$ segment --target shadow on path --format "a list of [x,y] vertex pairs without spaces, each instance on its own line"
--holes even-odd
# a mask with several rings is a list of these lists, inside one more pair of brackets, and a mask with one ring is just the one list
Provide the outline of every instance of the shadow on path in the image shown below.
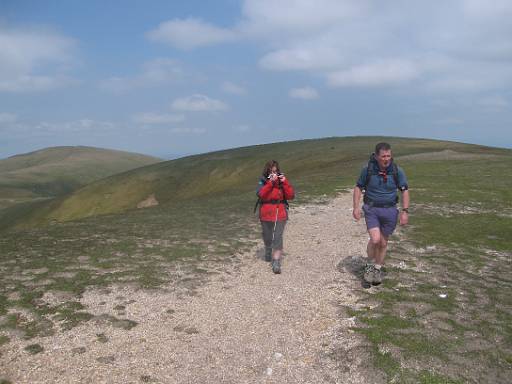
[[363,277],[364,273],[364,268],[366,263],[366,259],[358,255],[352,255],[345,258],[338,264],[337,269],[340,271],[346,270],[357,278],[360,282],[362,287],[366,289],[371,287],[371,284],[365,281]]

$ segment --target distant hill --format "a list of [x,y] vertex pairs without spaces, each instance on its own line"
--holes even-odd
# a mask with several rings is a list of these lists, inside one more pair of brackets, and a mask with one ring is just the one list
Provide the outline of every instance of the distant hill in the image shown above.
[[265,162],[270,159],[276,159],[280,161],[283,170],[299,188],[299,198],[306,198],[309,193],[315,194],[332,191],[332,185],[338,184],[353,185],[361,165],[365,164],[376,143],[383,140],[389,141],[393,147],[394,153],[400,156],[416,156],[420,154],[427,160],[440,155],[444,158],[461,154],[495,155],[504,154],[510,156],[511,151],[452,142],[417,139],[370,137],[346,137],[288,142],[239,148],[186,157],[160,163],[118,174],[92,183],[63,198],[55,200],[35,210],[31,210],[29,215],[23,214],[18,224],[42,224],[53,220],[65,221],[106,214],[118,213],[134,209],[139,205],[179,206],[181,202],[200,198],[206,196],[233,196],[245,193],[252,195],[258,178]]
[[24,199],[60,196],[70,192],[84,185],[111,175],[154,163],[160,162],[160,159],[144,155],[120,151],[81,146],[65,146],[48,148],[24,154],[17,155],[0,160],[0,199],[12,201]]

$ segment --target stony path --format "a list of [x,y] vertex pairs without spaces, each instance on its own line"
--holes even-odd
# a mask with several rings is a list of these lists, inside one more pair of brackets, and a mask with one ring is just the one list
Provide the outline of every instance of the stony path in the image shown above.
[[[357,278],[340,266],[350,258],[363,256],[366,236],[363,222],[355,224],[351,217],[351,197],[343,194],[326,205],[310,205],[292,208],[285,234],[285,257],[282,275],[273,275],[268,264],[253,253],[242,255],[237,268],[215,275],[193,295],[182,295],[171,289],[154,292],[114,287],[109,293],[92,291],[84,295],[82,302],[90,313],[116,315],[114,308],[122,304],[123,316],[139,323],[129,331],[114,327],[108,322],[92,321],[56,336],[29,341],[12,341],[6,346],[0,359],[4,373],[13,383],[322,383],[357,383],[368,382],[365,376],[365,360],[359,336],[351,331],[352,319],[345,317],[340,309],[344,305],[355,305],[361,286]],[[30,356],[22,347],[36,341],[44,347],[44,352]]]

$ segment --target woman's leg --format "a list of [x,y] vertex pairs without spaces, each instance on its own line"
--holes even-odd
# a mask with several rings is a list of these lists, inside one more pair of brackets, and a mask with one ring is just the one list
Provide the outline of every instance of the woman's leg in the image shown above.
[[272,264],[272,268],[274,273],[281,273],[281,261],[283,246],[283,235],[286,221],[278,221],[274,223],[275,225],[273,233],[273,239],[272,243],[273,253],[272,260],[273,258]]
[[269,262],[271,261],[272,257],[272,240],[273,222],[259,221],[261,222],[262,230],[262,236],[265,248],[265,260]]

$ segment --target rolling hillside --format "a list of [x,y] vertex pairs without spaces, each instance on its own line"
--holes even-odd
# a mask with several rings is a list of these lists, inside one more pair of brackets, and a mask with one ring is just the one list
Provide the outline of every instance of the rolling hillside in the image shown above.
[[45,198],[63,195],[94,181],[114,174],[161,161],[160,159],[134,153],[80,146],[78,147],[55,147],[44,149],[29,153],[17,155],[0,160],[0,208],[22,201],[38,198]]
[[[332,293],[337,309],[329,321],[350,327],[350,334],[363,337],[364,346],[350,350],[322,349],[322,356],[332,355],[336,363],[354,366],[345,356],[363,356],[363,366],[380,372],[381,382],[426,383],[505,383],[512,369],[512,300],[509,293],[512,286],[511,254],[512,186],[507,176],[512,165],[512,150],[430,140],[372,137],[352,137],[288,142],[222,151],[155,164],[102,179],[55,200],[11,207],[0,221],[8,229],[0,235],[0,339],[0,353],[10,348],[20,357],[18,336],[24,339],[25,350],[42,351],[44,342],[52,346],[47,355],[55,352],[50,337],[85,323],[96,328],[92,334],[105,339],[104,329],[123,328],[126,333],[113,338],[125,345],[137,329],[158,318],[157,330],[177,331],[175,313],[182,314],[180,307],[167,298],[145,317],[133,319],[132,312],[124,312],[125,305],[136,305],[125,286],[153,288],[165,287],[166,292],[200,298],[211,291],[225,303],[242,303],[239,314],[247,310],[248,297],[225,300],[230,293],[246,292],[251,298],[268,298],[269,289],[287,289],[285,300],[303,289],[314,293],[314,311],[319,290],[307,286],[332,273],[334,280],[320,286]],[[391,142],[397,163],[406,171],[411,189],[410,226],[398,228],[392,239],[386,260],[387,276],[381,286],[364,290],[358,282],[362,272],[366,235],[363,222],[355,223],[350,216],[352,198],[344,194],[333,200],[338,191],[350,190],[376,142],[383,140]],[[255,295],[258,278],[274,277],[258,258],[261,244],[259,222],[253,212],[256,182],[266,159],[277,159],[297,190],[297,199],[291,202],[290,221],[286,235],[286,269],[299,280],[288,286],[281,277],[259,285],[265,294]],[[117,304],[99,296],[92,306],[80,301],[92,291],[107,292],[123,301]],[[312,323],[304,322],[303,297],[298,298],[299,322],[310,332]],[[189,338],[209,334],[191,327],[186,336],[186,349],[190,350]],[[135,207],[150,196],[159,204],[143,210]],[[198,311],[210,315],[215,302],[207,299]],[[212,291],[207,281],[217,275],[223,287]],[[161,311],[171,325],[167,330],[153,311]],[[31,366],[32,360],[23,353],[20,366]],[[145,300],[140,300],[140,307],[151,307]],[[256,300],[258,311],[266,305]],[[118,286],[123,296],[110,289]],[[101,344],[93,341],[91,352]],[[254,320],[252,311],[243,313]],[[114,312],[106,316],[107,306]],[[159,338],[175,348],[166,338]],[[242,284],[234,286],[240,276]]]
[[[266,160],[275,158],[281,162],[282,169],[298,187],[299,197],[306,198],[309,194],[333,193],[335,184],[353,185],[359,167],[365,163],[375,143],[385,139],[380,137],[348,137],[298,141],[248,147],[209,153],[163,162],[112,176],[92,183],[69,195],[51,202],[23,217],[17,222],[18,226],[42,224],[52,221],[68,221],[97,215],[118,213],[137,208],[138,204],[149,198],[157,201],[160,206],[179,206],[181,202],[215,195],[250,196],[253,192],[257,179]],[[385,138],[393,144],[394,153],[404,157],[405,161],[415,160],[424,161],[433,158],[454,158],[475,154],[486,156],[510,155],[510,151],[467,144],[419,139]]]

